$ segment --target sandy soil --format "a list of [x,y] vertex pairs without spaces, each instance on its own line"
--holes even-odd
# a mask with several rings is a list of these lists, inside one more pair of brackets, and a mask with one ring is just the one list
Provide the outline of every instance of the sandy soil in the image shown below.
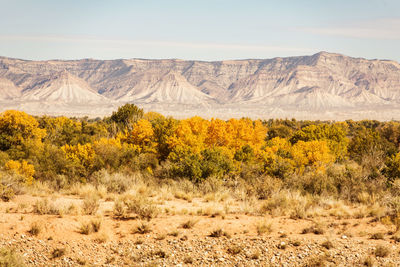
[[[28,265],[41,266],[75,266],[79,265],[100,266],[221,266],[363,266],[366,260],[377,266],[400,266],[400,246],[392,238],[394,227],[370,218],[355,219],[351,218],[321,217],[309,219],[292,219],[288,217],[254,216],[236,212],[226,214],[204,215],[196,215],[196,210],[205,209],[211,204],[199,199],[188,201],[175,199],[163,202],[158,206],[164,211],[147,223],[134,218],[121,220],[114,218],[112,210],[114,205],[112,201],[102,201],[97,215],[39,215],[32,212],[32,205],[40,198],[27,195],[17,197],[10,202],[0,202],[0,247],[14,247],[22,256]],[[86,235],[79,232],[81,224],[94,219],[102,220],[99,232]],[[59,207],[73,204],[77,206],[83,201],[76,197],[64,196],[55,196],[50,200]],[[313,226],[317,222],[324,230],[323,234],[303,233],[304,229]],[[271,226],[271,232],[257,234],[257,224],[268,222]],[[389,249],[389,255],[382,257],[375,256],[375,248],[380,245]],[[151,232],[143,234],[134,233],[134,229],[141,223],[147,224]],[[34,222],[40,226],[40,232],[36,236],[28,232]],[[189,220],[195,221],[195,225],[190,229],[183,229],[182,224]],[[209,233],[221,229],[223,234],[219,237],[211,237]],[[370,239],[373,233],[383,233],[382,239]],[[235,211],[235,203],[232,203],[232,210]],[[60,249],[61,253],[55,253],[56,249]],[[329,247],[326,241],[330,241]]]

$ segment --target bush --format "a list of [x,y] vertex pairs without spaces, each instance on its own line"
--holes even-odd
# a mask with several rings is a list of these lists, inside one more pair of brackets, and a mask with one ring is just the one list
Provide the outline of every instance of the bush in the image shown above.
[[127,195],[123,197],[123,202],[125,206],[128,213],[134,213],[141,219],[145,219],[149,220],[156,217],[159,213],[159,210],[156,205],[152,201],[145,197],[137,194],[138,195],[132,196],[134,195]]
[[28,232],[32,235],[36,236],[39,235],[40,231],[41,233],[41,228],[40,224],[36,223],[38,222],[33,222],[35,223],[32,223],[30,228]]
[[23,259],[20,254],[19,254],[13,249],[5,247],[4,247],[0,249],[0,266],[9,267],[21,267],[25,266]]
[[375,253],[374,251],[375,256],[380,257],[385,257],[389,255],[390,253],[390,249],[387,247],[380,245],[378,245],[375,249]]
[[181,227],[185,229],[190,229],[194,227],[194,226],[197,222],[196,220],[190,219],[186,221],[187,222],[182,223]]
[[52,253],[52,258],[58,258],[64,256],[66,251],[65,248],[57,248],[53,250]]
[[152,231],[150,225],[144,222],[143,222],[136,226],[136,227],[133,231],[134,234],[146,234],[151,232]]
[[258,199],[266,199],[270,197],[273,193],[280,191],[280,190],[283,186],[283,182],[279,179],[268,176],[261,176],[247,180],[247,190],[249,195],[253,195],[257,196]]
[[236,255],[240,254],[243,250],[243,248],[237,245],[232,245],[227,248],[227,252],[232,255]]
[[15,193],[11,185],[0,183],[0,196],[1,200],[5,201],[6,202],[10,201],[13,197],[14,197]]
[[7,202],[14,198],[15,195],[21,193],[22,191],[22,185],[19,181],[23,180],[22,179],[19,174],[13,174],[0,172],[0,199],[3,201]]
[[322,224],[318,223],[314,223],[314,225],[310,227],[303,229],[302,234],[313,233],[317,235],[321,235],[325,233],[325,230]]
[[33,212],[37,214],[42,215],[48,214],[55,215],[59,214],[60,210],[54,204],[50,203],[48,199],[46,197],[45,199],[37,200],[35,204],[33,206]]
[[213,237],[218,238],[224,236],[228,238],[232,237],[230,235],[230,234],[224,231],[220,228],[213,230],[209,235],[209,237]]
[[119,173],[112,173],[110,174],[107,170],[103,170],[96,172],[90,177],[90,181],[96,185],[97,186],[103,185],[107,188],[107,192],[120,194],[124,193],[132,186],[133,182],[133,177]]
[[82,210],[84,214],[89,215],[95,215],[99,207],[99,198],[98,196],[94,194],[89,194],[91,195],[86,196],[82,204]]
[[81,222],[80,226],[79,227],[79,233],[83,234],[88,235],[94,232],[99,232],[102,223],[101,219],[94,219],[88,222]]
[[272,224],[267,222],[268,221],[259,221],[256,225],[256,230],[258,235],[262,235],[266,233],[268,233],[268,234],[272,232]]

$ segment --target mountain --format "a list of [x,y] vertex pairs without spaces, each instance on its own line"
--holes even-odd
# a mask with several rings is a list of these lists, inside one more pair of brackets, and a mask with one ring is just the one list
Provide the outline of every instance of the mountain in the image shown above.
[[16,86],[15,85],[13,82],[5,78],[1,78],[0,76],[0,100],[10,100],[15,99],[21,96],[21,89]]
[[40,82],[36,84],[31,88],[25,89],[22,95],[21,100],[28,102],[30,101],[47,102],[81,103],[103,103],[107,101],[107,99],[93,90],[85,81],[72,75],[64,70],[64,71],[53,74],[46,77]]
[[108,115],[116,107],[125,103],[134,103],[146,109],[180,117],[199,115],[207,117],[290,117],[309,119],[351,119],[369,118],[386,120],[395,118],[400,120],[400,64],[394,61],[384,60],[371,60],[350,57],[339,54],[321,52],[314,55],[282,58],[216,61],[212,62],[169,59],[158,60],[136,59],[98,60],[90,59],[33,61],[0,57],[0,109],[17,108],[32,112],[51,114],[60,113],[60,104],[66,114],[98,116]]
[[157,73],[152,73],[146,72],[138,79],[138,83],[130,90],[128,92],[118,99],[122,101],[131,101],[141,103],[171,103],[194,104],[201,104],[212,100],[213,98],[206,94],[200,91],[194,86],[189,83],[180,73],[172,72],[160,75]]

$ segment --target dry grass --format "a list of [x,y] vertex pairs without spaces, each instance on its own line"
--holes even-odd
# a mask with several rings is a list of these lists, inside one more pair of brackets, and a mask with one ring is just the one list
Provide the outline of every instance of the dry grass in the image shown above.
[[181,224],[181,228],[186,229],[190,229],[194,227],[198,222],[199,221],[192,219],[190,219]]
[[185,200],[189,202],[193,202],[192,201],[193,198],[191,194],[184,192],[180,191],[176,191],[174,194],[174,196],[175,198]]
[[57,248],[53,250],[51,254],[52,256],[52,258],[59,258],[65,255],[66,251],[66,249],[64,248]]
[[384,234],[380,232],[372,234],[370,238],[376,240],[380,240],[384,239]]
[[81,223],[78,229],[78,232],[85,235],[90,235],[88,234],[92,233],[92,227],[90,223],[88,222],[81,222]]
[[262,235],[267,233],[268,234],[272,232],[272,223],[267,222],[266,220],[263,220],[256,223],[256,230],[258,235]]
[[101,218],[97,218],[86,222],[81,222],[79,227],[78,232],[82,234],[88,235],[94,232],[96,233],[100,231],[102,223],[102,222]]
[[153,218],[157,217],[160,212],[160,210],[157,206],[152,200],[145,196],[136,194],[137,195],[125,194],[120,201],[114,208],[114,215],[121,215],[125,216],[129,213],[133,213],[137,215],[141,219],[151,220]]
[[139,224],[133,229],[132,233],[137,234],[146,234],[152,232],[152,230],[149,224],[144,222],[143,222]]
[[0,266],[9,267],[21,267],[25,266],[22,256],[13,249],[11,248],[4,247],[0,249]]
[[227,252],[232,255],[236,255],[240,254],[243,250],[244,249],[240,246],[235,244],[233,244],[229,246],[228,245]]
[[82,212],[87,215],[93,215],[97,213],[99,206],[99,197],[95,194],[88,194],[84,199],[82,205]]
[[329,250],[330,249],[334,248],[334,244],[329,240],[324,241],[321,245],[323,247]]
[[325,233],[325,228],[323,224],[321,223],[315,222],[314,225],[311,226],[303,229],[302,231],[302,235],[303,234],[313,233],[317,235],[321,235]]
[[36,236],[38,236],[40,233],[42,229],[41,225],[37,222],[33,222],[31,225],[29,230],[28,231],[31,235]]
[[177,230],[175,230],[168,233],[169,236],[178,237],[180,234],[181,233]]
[[59,215],[60,213],[60,209],[56,207],[52,202],[51,204],[47,198],[45,198],[43,199],[37,200],[33,206],[33,212],[40,215],[50,214],[55,215]]
[[109,234],[107,232],[103,231],[102,231],[98,233],[97,233],[94,239],[95,242],[99,243],[103,243],[107,242],[110,238]]
[[225,237],[229,238],[231,237],[230,234],[224,231],[220,228],[213,230],[209,235],[209,237],[213,237],[217,238],[225,236]]
[[375,249],[374,253],[376,257],[387,257],[390,253],[390,249],[387,247],[382,245],[378,245]]

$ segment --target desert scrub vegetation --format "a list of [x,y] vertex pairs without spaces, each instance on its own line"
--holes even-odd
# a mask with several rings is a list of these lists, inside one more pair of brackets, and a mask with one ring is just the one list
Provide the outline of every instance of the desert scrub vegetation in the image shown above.
[[34,236],[38,236],[41,231],[42,231],[42,227],[40,223],[38,222],[33,222],[31,225],[29,231],[28,229],[28,233],[29,233]]
[[181,224],[181,228],[186,229],[192,229],[198,222],[198,220],[190,219],[186,221]]
[[261,220],[256,223],[256,231],[258,235],[268,234],[272,232],[272,223],[269,222],[265,220]]
[[142,223],[137,224],[135,228],[132,231],[133,234],[146,234],[152,232],[152,230],[149,224],[145,222],[140,222]]
[[[335,216],[339,218],[356,217],[373,217],[379,220],[388,216],[392,225],[400,225],[394,219],[400,210],[400,121],[382,122],[369,120],[336,122],[326,121],[301,121],[284,119],[252,120],[248,118],[223,120],[197,117],[179,120],[152,112],[146,113],[131,103],[118,108],[111,116],[97,119],[38,116],[34,117],[23,112],[10,110],[0,113],[0,199],[6,202],[22,192],[46,196],[58,192],[80,196],[83,200],[82,209],[83,214],[96,214],[99,199],[116,199],[114,214],[116,218],[128,218],[133,215],[146,220],[154,218],[161,212],[156,206],[164,200],[181,199],[192,203],[199,197],[210,203],[209,210],[205,209],[201,212],[210,216],[223,216],[232,213],[230,201],[239,201],[240,211],[247,214],[260,215],[268,213],[274,216],[285,215],[295,219],[308,219],[320,215]],[[60,212],[49,203],[35,203],[35,214],[56,214]],[[349,212],[341,202],[359,207],[355,213]],[[151,198],[159,195],[158,202]]]
[[79,226],[78,231],[80,233],[86,235],[88,235],[92,233],[96,233],[99,232],[102,224],[102,219],[100,218],[94,218],[96,219],[92,219],[89,221],[82,221]]
[[22,267],[26,266],[21,255],[14,250],[16,249],[6,247],[2,247],[1,249],[0,247],[0,266],[9,267]]
[[387,257],[391,252],[389,248],[385,246],[381,245],[378,245],[375,249],[374,253],[376,257]]
[[120,218],[128,218],[129,214],[133,213],[141,219],[151,220],[151,219],[156,217],[160,212],[160,210],[154,202],[146,196],[139,194],[131,195],[133,194],[125,194],[115,201],[114,208],[113,212],[115,217]]
[[95,194],[89,194],[84,198],[81,209],[82,209],[82,212],[87,215],[95,215],[98,210],[99,206],[99,197]]

